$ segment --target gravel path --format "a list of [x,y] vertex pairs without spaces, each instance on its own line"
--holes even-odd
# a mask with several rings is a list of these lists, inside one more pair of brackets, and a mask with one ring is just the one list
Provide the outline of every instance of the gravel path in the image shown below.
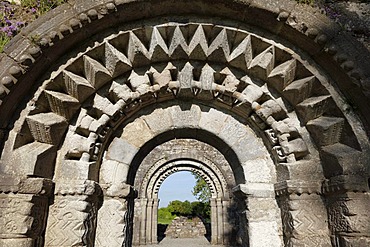
[[147,247],[193,247],[211,247],[211,245],[206,238],[202,237],[198,238],[191,238],[177,239],[165,238],[157,245],[147,245]]

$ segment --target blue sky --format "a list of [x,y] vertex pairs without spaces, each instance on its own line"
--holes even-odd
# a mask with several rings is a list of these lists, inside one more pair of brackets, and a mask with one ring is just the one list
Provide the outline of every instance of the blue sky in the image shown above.
[[160,201],[159,203],[159,207],[166,207],[170,201],[177,200],[183,201],[187,200],[191,202],[197,199],[192,195],[191,191],[195,184],[195,179],[193,175],[189,172],[184,171],[180,171],[173,174],[168,177],[162,184],[159,191],[159,197]]

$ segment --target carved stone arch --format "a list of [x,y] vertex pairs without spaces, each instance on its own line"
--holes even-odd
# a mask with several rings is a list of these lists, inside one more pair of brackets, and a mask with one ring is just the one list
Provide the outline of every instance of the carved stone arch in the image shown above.
[[[329,246],[325,206],[327,210],[332,246],[369,245],[369,218],[366,206],[369,201],[369,145],[370,107],[368,107],[369,53],[340,32],[340,28],[313,10],[287,0],[279,0],[279,9],[263,1],[165,1],[103,1],[88,0],[65,4],[30,25],[11,42],[0,57],[0,94],[1,198],[6,206],[2,211],[5,228],[1,228],[0,244],[6,246],[50,246],[93,245],[97,213],[102,201],[102,191],[107,195],[109,186],[101,182],[98,169],[104,165],[105,152],[118,128],[129,125],[136,113],[166,101],[191,101],[228,113],[233,119],[249,124],[275,158],[277,180],[274,187],[281,212],[285,246],[294,246],[303,244]],[[124,196],[129,194],[129,186],[121,180],[121,193],[104,199],[103,208],[109,205],[123,213],[121,218],[128,219]],[[253,204],[248,186],[241,182],[235,190],[235,194],[245,198],[250,211]],[[116,231],[115,245],[121,245],[126,237]],[[248,237],[264,239],[257,234],[261,220],[255,222],[255,232]],[[168,133],[183,137],[185,127]],[[108,161],[116,167],[124,167],[128,165],[121,162]],[[116,223],[123,229],[131,223],[121,220]],[[125,151],[138,150],[137,146],[129,144]],[[53,181],[56,186],[55,195],[50,197]],[[48,197],[55,199],[48,212]],[[47,221],[47,242],[43,240]],[[318,218],[317,212],[323,212],[324,220]],[[22,208],[11,206],[13,201]],[[350,61],[346,53],[357,61]]]
[[[161,164],[161,160],[154,165],[157,169],[147,172],[146,176],[150,176],[150,179],[143,179],[149,182],[142,184],[141,191],[145,193],[138,196],[141,203],[140,207],[142,212],[146,212],[145,216],[140,214],[137,218],[140,220],[134,222],[134,230],[145,224],[145,237],[140,235],[138,239],[133,239],[133,244],[138,245],[148,243],[157,243],[157,227],[158,195],[159,187],[165,179],[173,173],[180,171],[188,171],[196,173],[203,177],[209,186],[211,193],[210,203],[211,205],[211,243],[216,244],[229,243],[233,240],[219,236],[224,236],[226,232],[230,231],[231,227],[226,216],[230,203],[230,199],[226,184],[221,184],[221,181],[226,179],[217,176],[223,176],[220,171],[211,170],[205,164],[198,161],[186,159],[178,159],[176,160],[168,160],[165,164]],[[218,214],[222,211],[221,215]]]
[[[158,198],[159,189],[162,183],[167,177],[176,172],[183,171],[187,171],[196,173],[202,177],[206,182],[210,189],[213,198],[214,197],[225,196],[224,192],[226,188],[226,184],[221,184],[224,179],[217,177],[213,170],[211,170],[204,164],[199,161],[185,159],[170,161],[160,165],[160,166],[164,166],[157,170],[155,174],[146,174],[153,179],[143,179],[150,183],[143,184],[140,190],[142,192],[141,194],[145,193],[147,197]],[[220,175],[220,171],[216,171],[217,175]]]

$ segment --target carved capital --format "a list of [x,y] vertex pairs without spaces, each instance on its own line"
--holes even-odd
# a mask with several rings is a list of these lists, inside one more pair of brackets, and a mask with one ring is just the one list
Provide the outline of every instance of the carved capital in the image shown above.
[[340,194],[348,192],[365,192],[369,190],[369,186],[368,184],[367,177],[366,176],[354,175],[342,175],[340,176],[336,176],[326,180],[323,182],[322,189],[323,193],[330,196],[331,195]]
[[275,195],[278,197],[284,196],[288,196],[293,194],[297,195],[308,194],[308,195],[313,194],[321,194],[321,181],[309,181],[291,180],[287,180],[274,184],[275,190]]

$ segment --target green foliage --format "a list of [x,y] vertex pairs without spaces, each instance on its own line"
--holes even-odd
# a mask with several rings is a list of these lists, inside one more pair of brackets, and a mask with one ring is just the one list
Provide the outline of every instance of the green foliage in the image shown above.
[[194,187],[192,191],[192,193],[197,199],[198,200],[202,202],[208,202],[210,197],[211,197],[211,192],[208,185],[204,179],[199,175],[195,173],[193,173],[194,176],[196,181],[196,185]]
[[174,215],[181,216],[187,216],[191,215],[192,211],[191,204],[189,201],[182,202],[178,200],[174,200],[176,201],[171,201],[167,207],[169,211],[170,212]]
[[199,217],[208,222],[210,221],[210,214],[211,210],[209,202],[205,202],[207,203],[197,201],[195,202],[184,201],[184,202],[177,200],[173,201],[171,201],[168,206],[164,208],[160,208],[158,211],[158,223],[161,224],[168,224],[177,216],[183,216],[188,217],[190,218],[195,216]]
[[192,213],[193,216],[197,216],[201,218],[206,220],[211,218],[210,217],[211,212],[210,203],[208,202],[200,202],[196,201],[191,203]]
[[7,1],[1,1],[0,4],[0,52],[2,52],[6,44],[25,26],[30,22],[34,20],[41,15],[62,4],[68,1],[66,0],[21,0],[21,5],[14,4]]
[[21,6],[26,7],[32,9],[30,10],[34,9],[38,16],[43,14],[56,7],[66,2],[66,0],[22,0],[21,2]]
[[4,51],[3,50],[6,44],[10,41],[10,37],[9,37],[4,33],[0,33],[0,53]]
[[163,208],[159,208],[158,211],[158,223],[161,224],[168,224],[172,222],[172,221],[175,217],[168,209],[167,207]]

